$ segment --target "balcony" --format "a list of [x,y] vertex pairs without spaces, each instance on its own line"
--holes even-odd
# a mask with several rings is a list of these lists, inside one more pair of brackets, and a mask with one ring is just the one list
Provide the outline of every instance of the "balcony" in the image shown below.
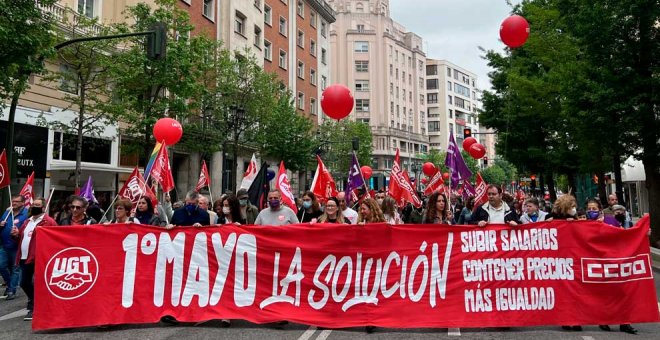
[[[53,20],[57,27],[64,31],[69,30],[74,26],[78,26],[78,22],[83,15],[78,13],[70,8],[57,3],[50,5],[45,5],[37,1],[37,5],[46,16],[50,16]],[[85,28],[78,27],[74,33],[81,35],[90,35],[92,36],[101,35],[103,28],[100,24],[93,24],[95,25]]]

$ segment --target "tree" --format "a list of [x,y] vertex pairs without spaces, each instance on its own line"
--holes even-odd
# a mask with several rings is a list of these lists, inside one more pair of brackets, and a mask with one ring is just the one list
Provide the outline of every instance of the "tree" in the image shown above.
[[500,185],[504,185],[507,181],[506,174],[504,170],[500,167],[496,165],[493,165],[481,171],[481,175],[485,182],[489,184]]
[[158,119],[168,116],[174,117],[184,125],[185,132],[187,120],[197,121],[199,113],[198,103],[203,91],[202,77],[209,68],[208,61],[214,52],[214,42],[203,35],[188,38],[193,28],[187,12],[178,8],[174,0],[157,0],[155,10],[143,2],[126,9],[126,21],[131,24],[121,23],[114,26],[115,33],[131,33],[149,31],[155,23],[165,23],[168,32],[166,56],[156,60],[151,60],[146,56],[144,48],[144,37],[129,38],[123,50],[113,55],[113,62],[108,69],[114,81],[113,87],[115,100],[107,106],[121,124],[121,134],[128,138],[122,139],[122,152],[139,152],[142,160],[146,161],[155,142],[152,138],[152,127]]
[[317,134],[317,151],[330,171],[335,171],[338,175],[336,179],[343,179],[347,178],[351,160],[351,155],[353,151],[353,138],[357,139],[359,146],[357,153],[358,160],[361,165],[366,165],[371,166],[372,162],[372,136],[370,128],[367,124],[357,121],[352,121],[347,119],[337,121],[333,120],[327,120],[319,126]]
[[[41,125],[49,125],[52,129],[60,131],[65,134],[71,134],[75,136],[75,142],[72,146],[76,149],[75,163],[75,187],[79,189],[81,182],[81,166],[83,142],[83,136],[98,136],[109,126],[115,123],[112,115],[106,111],[106,102],[111,99],[112,92],[108,89],[112,81],[107,72],[108,66],[112,61],[112,53],[117,42],[109,39],[72,44],[60,50],[55,61],[59,66],[58,70],[48,72],[44,79],[65,93],[63,99],[69,103],[69,107],[63,110],[75,110],[77,115],[70,121],[57,120],[47,123],[42,114],[39,120]],[[64,31],[60,31],[58,40],[62,41],[79,38],[82,32],[88,32],[99,23],[97,19],[89,19],[81,15]],[[107,28],[102,34],[108,34]]]

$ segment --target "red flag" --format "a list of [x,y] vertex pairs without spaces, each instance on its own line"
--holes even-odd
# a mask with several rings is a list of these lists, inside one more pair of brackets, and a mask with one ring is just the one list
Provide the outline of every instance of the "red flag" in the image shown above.
[[140,197],[145,196],[150,198],[154,206],[158,203],[157,199],[155,194],[148,186],[144,181],[143,177],[141,176],[137,167],[136,166],[128,179],[120,190],[118,195],[129,200],[133,203],[134,208],[136,207]]
[[201,167],[199,179],[197,184],[195,190],[199,192],[203,187],[210,187],[210,179],[208,171],[207,166],[204,159]]
[[399,206],[403,206],[409,202],[413,204],[417,208],[421,207],[422,203],[415,191],[408,177],[407,173],[403,172],[400,167],[399,150],[397,147],[394,163],[390,174],[389,189],[389,193],[397,202]]
[[279,172],[276,178],[276,189],[280,191],[282,197],[281,198],[282,202],[284,203],[296,213],[298,212],[294,197],[292,193],[285,167],[282,160],[280,164]]
[[317,167],[314,178],[311,185],[311,190],[319,201],[324,202],[331,197],[335,197],[338,193],[336,189],[336,184],[332,176],[324,164],[319,156],[317,154]]
[[435,175],[433,176],[427,185],[424,191],[424,194],[428,196],[437,191],[441,192],[441,193],[445,192],[444,180],[442,179],[442,175],[441,171],[436,171]]
[[6,154],[6,150],[3,149],[2,153],[0,155],[0,189],[10,185],[10,169],[8,165]]
[[34,170],[29,177],[21,190],[19,194],[20,195],[24,198],[25,202],[24,207],[29,208],[33,202],[33,198],[34,196],[33,192],[34,180]]
[[487,184],[483,179],[479,172],[478,174],[477,172],[476,179],[476,185],[475,189],[476,193],[475,200],[475,205],[474,203],[475,208],[480,205],[488,201],[487,192]]
[[174,183],[167,150],[167,146],[163,146],[160,150],[154,162],[153,166],[151,170],[151,177],[159,183],[163,189],[164,192],[168,192],[174,189]]

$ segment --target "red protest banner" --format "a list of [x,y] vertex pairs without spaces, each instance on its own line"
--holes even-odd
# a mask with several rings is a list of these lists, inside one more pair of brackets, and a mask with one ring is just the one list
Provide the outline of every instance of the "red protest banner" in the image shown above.
[[366,325],[389,327],[478,327],[641,323],[660,321],[649,255],[648,237],[649,223],[647,218],[635,227],[624,230],[593,221],[556,221],[523,225],[513,229],[503,225],[476,228],[465,226],[398,225],[377,224],[362,226],[291,225],[274,228],[226,225],[219,228],[180,228],[167,231],[156,227],[133,225],[40,227],[37,237],[35,312],[33,330],[128,323],[152,323],[167,314],[186,322],[214,319],[243,319],[259,323],[286,320],[325,327],[350,327]]

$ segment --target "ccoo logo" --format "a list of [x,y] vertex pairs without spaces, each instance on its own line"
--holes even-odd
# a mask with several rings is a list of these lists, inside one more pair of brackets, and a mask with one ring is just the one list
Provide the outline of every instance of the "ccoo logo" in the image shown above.
[[94,255],[86,249],[78,247],[71,247],[60,251],[49,260],[44,275],[46,286],[53,295],[64,300],[68,300],[75,299],[87,293],[93,286],[98,276],[98,263]]

